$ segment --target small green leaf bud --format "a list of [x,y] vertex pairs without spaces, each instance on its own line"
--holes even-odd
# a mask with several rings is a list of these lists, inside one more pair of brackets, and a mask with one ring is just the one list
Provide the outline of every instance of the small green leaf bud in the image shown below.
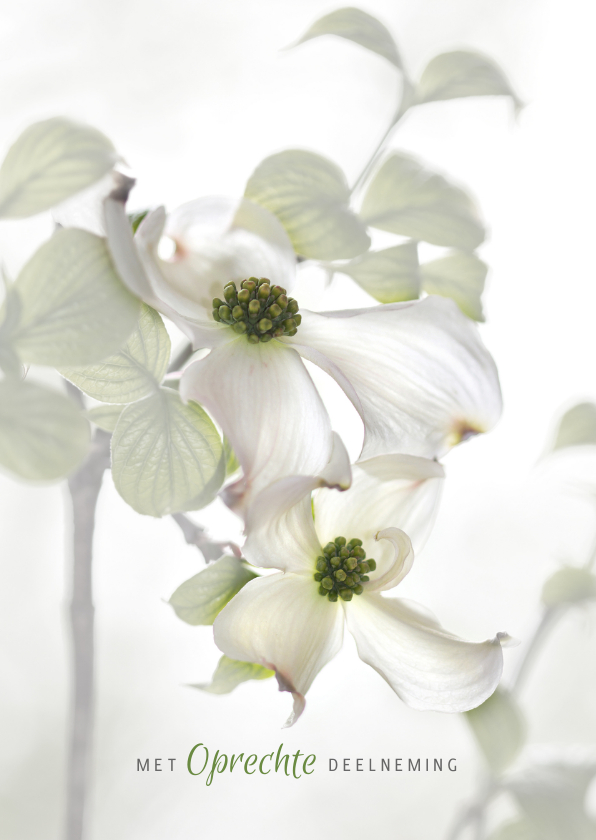
[[237,321],[233,326],[234,331],[239,334],[244,334],[247,330],[247,326],[246,322],[242,321]]
[[323,548],[323,553],[328,556],[334,556],[336,551],[336,547],[334,543],[330,542]]
[[245,313],[241,306],[237,305],[232,309],[232,315],[234,319],[238,321],[243,319]]
[[337,602],[338,598],[338,594],[337,591],[333,590],[328,593],[328,598],[330,602]]
[[286,293],[282,293],[282,294],[278,296],[276,301],[279,306],[283,309],[287,308],[288,302],[288,297],[284,294]]
[[235,285],[231,284],[224,288],[224,294],[225,300],[229,302],[236,298],[236,290]]
[[244,280],[241,285],[243,290],[246,290],[250,292],[254,291],[257,285],[254,279],[247,279],[249,280]]
[[333,581],[331,577],[327,576],[327,577],[323,578],[321,582],[321,584],[325,589],[329,590],[333,589]]
[[299,326],[300,326],[302,320],[302,316],[299,314],[294,314],[293,319],[298,327]]
[[279,296],[285,293],[285,289],[278,285],[274,285],[271,289],[271,293],[276,300]]
[[284,330],[282,326],[279,326],[274,330],[273,335],[275,337],[280,337],[284,334]]
[[271,329],[273,325],[270,319],[266,318],[262,318],[257,325],[259,330],[264,333]]
[[289,333],[296,330],[296,325],[294,320],[292,319],[288,319],[283,322],[284,330],[288,333]]
[[221,320],[218,309],[217,311],[215,308],[212,313],[212,315],[215,321],[220,322],[221,322]]
[[369,577],[367,575],[363,575],[360,577],[360,581],[362,582],[366,582],[369,581]]
[[350,556],[350,552],[348,548],[344,546],[340,549],[339,554],[339,556],[343,558],[347,558]]
[[291,337],[297,334],[297,328],[292,329],[294,330],[290,330],[290,331],[285,333],[286,336]]
[[377,567],[376,561],[374,559],[370,559],[366,561],[366,565],[367,565],[370,572],[375,571]]
[[342,599],[343,600],[347,602],[352,600],[353,594],[351,590],[346,588],[347,589],[341,589],[339,593],[339,594]]
[[335,538],[335,545],[339,548],[343,547],[346,545],[346,541],[345,537],[340,536]]
[[287,308],[290,313],[294,314],[298,312],[299,310],[299,306],[298,302],[294,299],[289,299],[288,305]]
[[366,556],[366,552],[359,546],[358,546],[354,548],[353,553],[354,556],[360,559],[364,559]]
[[354,587],[352,591],[357,595],[361,595],[363,593],[364,589],[362,585],[359,584]]
[[224,301],[218,298],[214,298],[212,302],[212,305],[214,309],[219,309],[220,306],[224,305]]
[[333,568],[338,568],[341,564],[341,559],[338,557],[334,556],[330,558],[330,563]]
[[325,589],[321,584],[318,589],[318,593],[323,596],[327,595],[329,590]]
[[344,567],[349,571],[353,571],[357,566],[357,561],[356,559],[352,557],[348,557],[345,561],[344,563]]
[[319,582],[322,580],[323,576],[324,575],[319,572],[318,572],[314,574],[314,580],[318,582]]
[[261,309],[260,304],[257,300],[251,300],[248,305],[248,311],[250,315],[255,316],[259,314]]
[[334,576],[336,580],[340,582],[345,581],[347,576],[344,570],[343,569],[339,569],[334,572]]
[[256,344],[260,342],[259,336],[253,333],[252,333],[247,337],[249,343]]
[[248,304],[251,298],[250,296],[251,294],[249,289],[243,288],[238,294],[238,300],[240,304]]
[[356,582],[351,574],[346,576],[345,581],[346,586],[351,587],[356,584]]
[[269,284],[270,286],[270,282],[268,278],[266,278],[262,277],[257,280],[258,285],[260,286],[264,284]]
[[221,320],[227,321],[231,319],[231,311],[229,307],[223,304],[218,311]]
[[316,563],[316,568],[318,571],[323,572],[327,570],[327,563],[325,558],[323,557],[318,557]]
[[273,336],[269,333],[267,333],[261,336],[260,337],[260,341],[265,343],[271,341]]
[[273,318],[277,318],[282,313],[282,309],[276,304],[275,303],[270,306],[268,311],[269,317]]
[[361,574],[366,574],[370,571],[370,567],[367,561],[358,564],[358,572]]
[[267,282],[259,286],[258,294],[258,298],[264,300],[268,298],[270,293],[270,287]]

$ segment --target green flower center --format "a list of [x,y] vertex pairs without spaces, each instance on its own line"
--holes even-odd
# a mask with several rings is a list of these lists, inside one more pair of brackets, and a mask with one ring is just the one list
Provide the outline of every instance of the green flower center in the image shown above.
[[345,601],[351,601],[354,594],[359,595],[363,592],[362,583],[369,580],[368,572],[376,570],[376,561],[372,559],[366,560],[366,553],[362,547],[362,541],[358,539],[351,539],[348,543],[344,537],[337,537],[334,541],[329,543],[322,549],[323,554],[316,559],[316,572],[313,579],[319,583],[319,594],[328,597],[329,601],[335,602],[340,598]]
[[239,291],[233,281],[224,287],[224,301],[218,298],[213,299],[213,317],[215,321],[229,325],[240,335],[245,334],[250,343],[267,342],[278,337],[295,335],[302,319],[298,313],[299,307],[297,301],[287,296],[285,289],[277,285],[272,286],[266,278],[259,279],[253,277],[243,281]]

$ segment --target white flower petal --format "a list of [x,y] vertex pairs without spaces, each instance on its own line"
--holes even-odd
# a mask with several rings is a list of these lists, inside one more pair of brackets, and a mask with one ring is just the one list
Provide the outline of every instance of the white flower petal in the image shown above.
[[343,641],[343,612],[338,603],[332,603],[318,594],[317,585],[311,577],[293,574],[276,574],[250,581],[225,607],[214,622],[214,636],[217,646],[230,658],[242,661],[254,662],[276,671],[280,690],[290,690],[295,698],[294,715],[288,722],[288,726],[295,721],[304,707],[304,696],[318,673],[337,653]]
[[377,533],[376,539],[387,541],[393,549],[392,561],[389,565],[377,570],[370,581],[364,583],[365,592],[378,592],[393,588],[399,584],[411,570],[414,560],[414,554],[410,540],[405,532],[397,528],[387,528]]
[[365,441],[361,458],[368,459],[382,454],[400,452],[427,457],[439,457],[452,446],[476,433],[489,430],[498,419],[501,409],[501,398],[497,372],[492,358],[480,340],[476,326],[463,315],[453,301],[438,297],[428,297],[420,301],[320,314],[301,310],[302,322],[295,337],[283,339],[336,379],[359,412],[365,425]]
[[448,712],[463,712],[478,706],[492,694],[497,686],[502,672],[502,651],[498,639],[481,643],[467,642],[436,627],[408,605],[397,599],[387,599],[377,594],[364,594],[345,605],[348,628],[355,638],[360,658],[371,666],[380,674],[407,705],[420,710]]
[[417,553],[421,550],[432,528],[442,488],[444,473],[443,467],[436,461],[408,455],[388,455],[357,463],[353,468],[353,481],[350,491],[340,494],[317,490],[314,501],[316,529],[323,545],[341,535],[347,539],[358,538],[363,540],[363,546],[368,556],[373,557],[380,563],[382,558],[391,559],[390,547],[375,545],[375,534],[386,527],[397,527],[406,532],[411,539]]
[[103,202],[104,221],[108,248],[121,279],[129,289],[146,303],[164,314],[183,331],[196,347],[213,347],[232,340],[234,333],[214,321],[209,313],[196,306],[192,309],[182,298],[169,288],[159,268],[155,251],[165,223],[165,211],[161,207],[148,215],[141,224],[134,239],[125,208],[129,193],[134,185],[134,180],[115,172],[117,186]]
[[244,473],[240,482],[228,489],[228,499],[239,512],[243,511],[258,492],[279,479],[292,475],[319,476],[332,456],[333,442],[329,417],[306,369],[297,353],[292,349],[275,341],[253,345],[242,336],[228,344],[214,349],[207,357],[188,365],[181,378],[181,394],[184,400],[195,400],[208,409],[223,430],[230,442]]
[[246,514],[246,526],[247,540],[243,547],[243,555],[255,566],[279,568],[284,571],[303,571],[314,575],[316,557],[321,554],[321,544],[315,530],[312,513],[311,493],[315,488],[325,486],[343,490],[350,484],[351,474],[348,455],[339,436],[333,432],[334,447],[330,462],[319,476],[290,476],[274,483],[257,495]]
[[188,301],[198,304],[207,312],[211,313],[213,297],[223,298],[223,287],[231,281],[240,282],[252,276],[265,277],[287,289],[294,285],[296,257],[286,232],[275,216],[264,208],[245,199],[234,199],[216,196],[203,198],[184,204],[169,216],[165,232],[176,244],[176,252],[171,260],[160,261],[162,270],[173,290]]

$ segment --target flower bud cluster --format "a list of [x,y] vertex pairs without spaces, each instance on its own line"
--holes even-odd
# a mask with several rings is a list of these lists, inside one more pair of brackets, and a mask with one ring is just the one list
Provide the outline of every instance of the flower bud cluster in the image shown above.
[[376,570],[376,561],[372,559],[366,560],[366,553],[362,547],[362,541],[358,539],[351,539],[348,543],[345,538],[340,536],[328,544],[322,549],[324,555],[317,557],[314,578],[319,584],[319,594],[328,597],[329,601],[335,602],[340,598],[345,601],[351,601],[354,594],[359,595],[364,591],[362,583],[369,580],[368,572]]
[[298,313],[299,307],[297,301],[287,296],[285,289],[277,285],[272,286],[266,278],[259,279],[252,277],[243,281],[239,291],[233,281],[224,287],[224,302],[219,297],[213,300],[213,317],[216,321],[229,325],[240,335],[245,334],[250,343],[267,342],[275,338],[295,335],[302,319]]

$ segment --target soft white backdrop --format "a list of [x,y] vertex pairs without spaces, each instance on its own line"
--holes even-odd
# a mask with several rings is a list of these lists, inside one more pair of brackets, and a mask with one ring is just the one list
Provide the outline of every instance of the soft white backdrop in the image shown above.
[[[449,455],[444,501],[433,537],[399,592],[431,607],[451,631],[482,640],[503,629],[524,641],[536,621],[539,586],[561,561],[582,562],[590,543],[596,510],[576,496],[572,482],[596,477],[596,462],[583,453],[536,466],[558,410],[576,398],[596,398],[594,309],[596,301],[592,255],[594,168],[592,8],[586,0],[369,0],[364,7],[390,26],[414,75],[439,51],[466,46],[484,50],[501,62],[527,106],[515,123],[508,103],[497,99],[431,104],[408,116],[393,141],[469,187],[477,197],[492,233],[481,253],[491,266],[483,334],[500,368],[506,408],[498,429]],[[200,555],[184,543],[173,521],[142,518],[125,506],[107,481],[99,503],[95,569],[98,699],[94,795],[90,807],[90,840],[213,836],[333,836],[440,840],[477,774],[477,758],[462,719],[408,710],[373,671],[360,663],[350,643],[316,680],[298,726],[281,732],[290,702],[271,682],[244,685],[223,699],[182,687],[209,678],[218,657],[209,628],[189,628],[162,601],[201,567]],[[282,53],[318,16],[336,7],[316,0],[207,3],[203,0],[97,0],[3,3],[0,43],[2,149],[30,122],[59,113],[91,123],[109,135],[139,178],[133,205],[176,204],[208,193],[240,194],[253,167],[270,153],[288,146],[311,148],[336,160],[353,180],[392,113],[398,82],[390,66],[354,45],[327,38]],[[2,747],[2,840],[54,840],[60,836],[68,695],[67,579],[68,504],[62,486],[33,488],[0,476],[0,648]],[[594,615],[585,610],[569,616],[555,633],[523,696],[534,742],[596,743]],[[180,766],[194,742],[227,752],[271,752],[283,741],[287,748],[318,755],[318,771],[308,778],[220,776],[209,789]],[[328,757],[457,757],[455,774],[328,774],[324,766]],[[12,274],[51,227],[48,217],[0,225],[0,256]],[[357,446],[358,426],[338,390],[326,385],[338,429]],[[178,773],[137,774],[136,757],[178,757]],[[229,519],[217,503],[196,517],[222,537]],[[506,652],[508,673],[521,649]],[[346,303],[359,293],[344,283]]]

